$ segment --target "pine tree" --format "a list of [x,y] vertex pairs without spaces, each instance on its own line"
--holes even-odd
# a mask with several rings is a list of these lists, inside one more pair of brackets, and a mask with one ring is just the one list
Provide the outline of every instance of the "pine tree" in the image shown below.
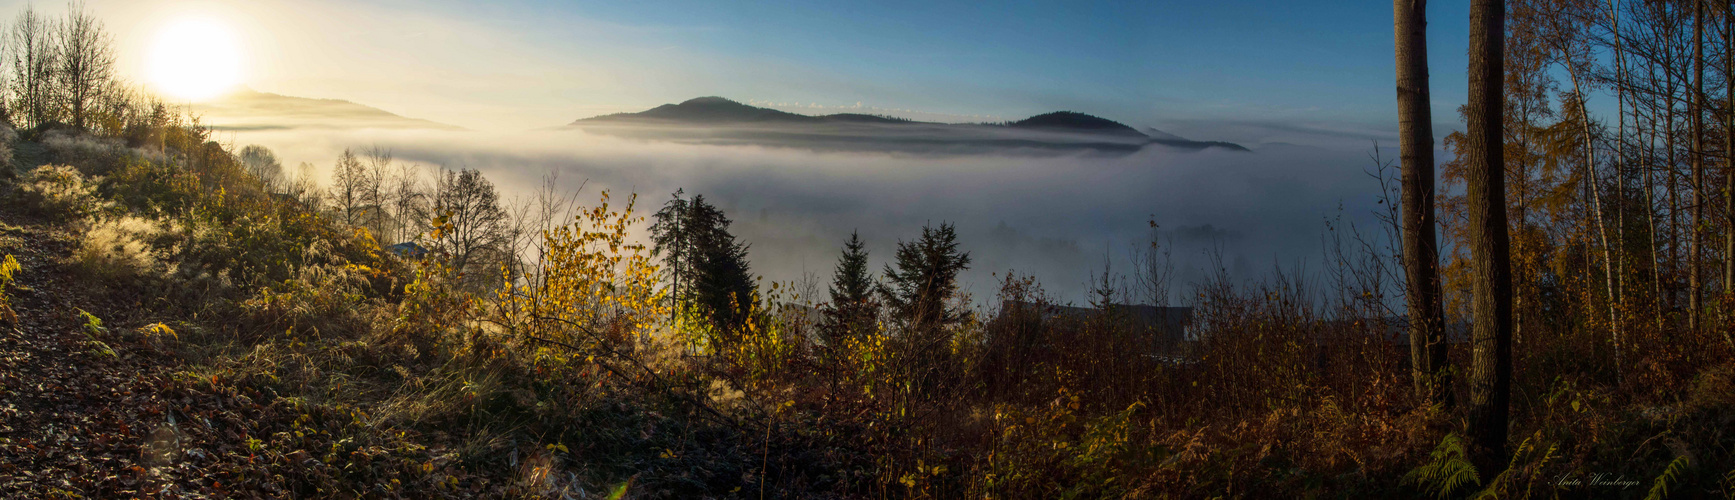
[[869,275],[867,262],[868,254],[858,233],[852,232],[851,239],[847,242],[839,260],[830,289],[830,302],[823,306],[822,311],[825,317],[822,329],[827,338],[827,343],[834,346],[846,338],[856,337],[872,331],[879,309],[879,304],[873,295],[875,285]]
[[969,267],[970,254],[959,251],[953,226],[943,222],[938,228],[926,226],[919,241],[909,243],[900,242],[896,257],[896,269],[889,265],[885,269],[888,283],[878,286],[879,293],[892,312],[911,329],[918,332],[927,331],[958,323],[967,317],[967,311],[947,305],[957,294],[956,275]]

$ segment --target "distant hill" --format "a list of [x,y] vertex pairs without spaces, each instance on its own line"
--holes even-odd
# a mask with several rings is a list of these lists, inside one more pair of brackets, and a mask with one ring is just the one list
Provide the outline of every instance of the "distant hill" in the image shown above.
[[698,97],[678,104],[666,104],[643,112],[614,114],[596,118],[600,120],[624,119],[665,120],[698,123],[775,122],[808,122],[821,120],[819,118],[771,109],[755,107],[719,97]]
[[217,130],[250,131],[311,128],[336,129],[361,129],[365,128],[404,129],[461,130],[463,128],[431,121],[404,117],[379,109],[344,100],[303,98],[243,89],[217,99],[190,105],[188,110],[201,117],[202,123]]
[[1127,136],[1148,137],[1144,134],[1126,125],[1110,120],[1086,114],[1068,111],[1061,111],[1038,115],[1019,121],[1008,123],[1009,127],[1030,129],[1096,133]]
[[875,151],[950,154],[1005,152],[1130,154],[1151,145],[1188,150],[1215,148],[1246,151],[1242,146],[1226,142],[1194,141],[1167,134],[1153,137],[1121,123],[1082,113],[1065,111],[1042,114],[1022,120],[998,124],[946,124],[853,113],[812,116],[753,106],[713,95],[660,106],[641,112],[612,114],[576,120],[567,127],[597,133],[643,139],[691,143],[779,146],[820,150]]
[[849,113],[818,116],[803,115],[767,108],[756,107],[720,97],[709,96],[691,99],[677,104],[665,104],[646,111],[633,113],[619,113],[578,120],[571,124],[577,126],[588,122],[655,121],[706,124],[749,123],[818,123],[833,122],[856,123],[910,123],[910,120],[873,115]]

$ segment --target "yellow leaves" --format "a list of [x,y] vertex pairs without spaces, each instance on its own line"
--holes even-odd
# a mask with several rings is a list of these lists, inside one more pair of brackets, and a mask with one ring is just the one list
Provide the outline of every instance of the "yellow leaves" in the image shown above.
[[553,444],[548,444],[544,448],[551,452],[555,452],[556,451],[564,453],[570,453],[570,449],[562,443],[557,443]]
[[556,340],[571,340],[565,329],[574,325],[616,335],[635,335],[648,333],[657,321],[668,315],[659,281],[659,269],[645,253],[645,246],[627,241],[632,227],[645,219],[633,215],[634,195],[619,212],[609,208],[610,193],[604,192],[599,206],[582,210],[569,224],[543,231],[542,273],[522,290],[503,301],[509,310],[523,318],[555,318],[561,325],[546,333]]
[[451,230],[452,226],[450,219],[454,213],[451,209],[442,212],[433,220],[431,224],[433,228],[428,237],[433,240],[438,240]]
[[22,269],[17,260],[11,254],[7,254],[0,263],[0,284],[6,285],[10,285],[15,278],[15,274]]
[[17,324],[17,317],[15,312],[10,306],[10,288],[15,279],[15,274],[21,270],[21,266],[11,254],[7,254],[0,263],[0,316],[4,317],[9,324]]
[[178,340],[178,333],[164,323],[158,322],[142,327],[140,331],[152,336],[166,336]]

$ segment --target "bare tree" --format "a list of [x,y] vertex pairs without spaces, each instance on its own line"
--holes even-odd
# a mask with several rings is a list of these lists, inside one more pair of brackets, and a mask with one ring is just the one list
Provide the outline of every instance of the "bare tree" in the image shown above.
[[389,199],[391,193],[386,186],[387,179],[392,168],[394,157],[390,149],[375,145],[364,150],[365,167],[360,178],[361,184],[360,189],[361,203],[368,211],[362,220],[374,233],[375,237],[383,240],[391,236],[387,231],[388,215],[387,210],[395,204]]
[[1470,395],[1468,432],[1473,448],[1473,462],[1488,475],[1506,463],[1511,370],[1512,284],[1510,261],[1510,242],[1506,217],[1503,124],[1505,13],[1504,0],[1473,0],[1470,15],[1468,87],[1468,102],[1466,106],[1468,242],[1472,255],[1473,358],[1470,373]]
[[421,171],[414,163],[400,162],[390,176],[388,184],[388,198],[392,200],[391,207],[391,216],[395,241],[408,241],[416,238],[426,224],[428,217],[428,194],[423,182]]
[[1397,95],[1400,126],[1400,155],[1402,163],[1403,253],[1406,275],[1412,374],[1418,396],[1428,401],[1450,404],[1448,373],[1445,369],[1446,344],[1444,339],[1434,202],[1435,196],[1434,158],[1426,48],[1426,0],[1394,0],[1394,19]]
[[12,107],[12,117],[21,128],[32,128],[58,119],[58,86],[54,83],[58,52],[54,46],[52,22],[38,13],[32,5],[27,4],[7,31],[5,40],[10,53],[9,63],[12,80],[8,90],[8,101]]
[[73,125],[80,130],[86,130],[88,114],[99,100],[103,92],[110,90],[115,64],[111,37],[97,18],[85,10],[81,1],[71,5],[65,19],[55,25],[55,45],[58,63],[57,80]]
[[440,175],[433,200],[433,208],[442,226],[433,240],[434,250],[443,253],[451,267],[460,274],[460,281],[472,289],[480,289],[490,284],[488,278],[497,277],[498,265],[508,263],[510,242],[510,217],[500,205],[496,188],[476,170],[464,169],[456,172],[447,170]]
[[298,166],[295,178],[290,188],[290,193],[305,206],[314,211],[320,210],[324,200],[324,193],[320,188],[315,175],[316,168],[312,163],[302,162]]
[[340,217],[346,224],[355,225],[361,221],[360,214],[363,209],[365,198],[367,173],[363,165],[351,150],[345,149],[334,166],[331,199]]
[[273,152],[264,146],[256,145],[248,145],[240,151],[238,158],[248,172],[260,181],[266,189],[273,191],[282,187],[284,183],[284,172],[281,164]]

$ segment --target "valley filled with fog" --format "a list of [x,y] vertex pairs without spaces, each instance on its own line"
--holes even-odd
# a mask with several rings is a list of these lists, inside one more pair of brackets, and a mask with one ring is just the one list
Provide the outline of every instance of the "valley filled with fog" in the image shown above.
[[503,200],[526,200],[553,174],[564,192],[582,188],[576,201],[593,204],[603,190],[640,195],[639,213],[649,215],[677,189],[705,196],[734,219],[733,232],[749,244],[753,272],[772,282],[799,282],[810,276],[823,292],[843,242],[855,230],[867,241],[874,270],[888,262],[898,241],[914,239],[926,223],[952,222],[973,262],[962,283],[980,305],[993,299],[999,278],[1010,272],[1035,277],[1059,301],[1085,303],[1090,278],[1108,263],[1114,275],[1128,272],[1130,251],[1147,247],[1154,235],[1169,244],[1178,284],[1172,300],[1185,302],[1189,284],[1205,277],[1219,248],[1223,268],[1237,280],[1259,279],[1278,266],[1319,274],[1328,219],[1342,218],[1372,232],[1379,187],[1370,175],[1372,151],[1270,143],[1246,152],[1215,148],[1194,150],[1153,145],[1122,156],[1009,151],[971,154],[913,154],[905,152],[838,152],[786,147],[671,143],[559,129],[508,133],[421,129],[219,128],[214,138],[237,145],[258,144],[274,149],[292,176],[301,162],[311,163],[318,182],[329,185],[331,164],[345,148],[385,147],[398,159],[433,168],[476,168],[499,187]]

